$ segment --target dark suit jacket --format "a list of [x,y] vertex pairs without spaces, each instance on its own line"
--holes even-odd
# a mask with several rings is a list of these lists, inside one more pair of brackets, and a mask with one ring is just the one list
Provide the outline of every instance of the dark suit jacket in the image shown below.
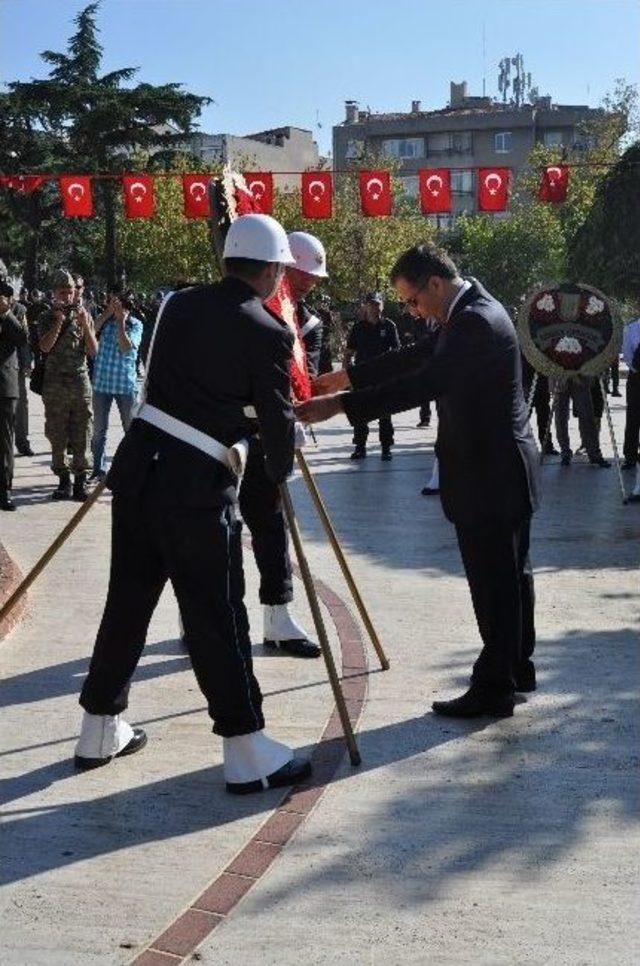
[[27,332],[10,310],[0,317],[0,398],[17,399],[19,395],[18,376],[18,350],[27,344]]
[[538,452],[529,423],[522,387],[520,352],[515,329],[505,309],[474,279],[471,287],[459,300],[449,321],[441,329],[434,349],[427,341],[379,357],[349,370],[350,379],[355,391],[344,396],[344,409],[352,422],[410,409],[432,398],[438,401],[439,425],[436,452],[439,459],[441,496],[445,513],[454,523],[467,526],[493,519],[518,521],[536,509]]
[[[152,351],[146,401],[228,446],[256,432],[256,422],[245,417],[243,407],[254,406],[265,456],[267,473],[276,484],[285,480],[292,470],[294,449],[294,425],[288,365],[294,340],[289,331],[266,310],[252,288],[238,279],[226,278],[219,284],[198,286],[174,293],[165,306]],[[161,476],[166,502],[186,506],[216,506],[236,500],[235,479],[224,465],[195,448],[136,418],[116,453],[106,482],[116,495],[139,494],[151,469]]]

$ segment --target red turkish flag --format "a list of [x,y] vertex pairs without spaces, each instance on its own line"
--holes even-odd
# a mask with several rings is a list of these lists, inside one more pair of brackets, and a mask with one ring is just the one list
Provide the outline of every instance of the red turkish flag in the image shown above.
[[269,172],[253,172],[244,174],[244,178],[248,188],[252,194],[256,204],[255,210],[259,213],[267,214],[271,214],[273,209],[273,175]]
[[46,181],[46,177],[34,175],[8,175],[0,177],[0,184],[21,194],[30,194],[38,188],[42,183]]
[[66,217],[91,217],[94,212],[93,200],[91,190],[91,177],[82,175],[59,176],[59,187],[63,203],[63,212]]
[[510,183],[511,168],[479,168],[478,173],[478,210],[483,211],[504,211],[507,205]]
[[210,179],[209,175],[199,174],[184,174],[182,178],[184,213],[187,218],[206,218],[210,216],[210,210],[209,193],[208,188]]
[[124,175],[122,179],[125,213],[127,218],[147,218],[153,216],[155,211],[154,180],[151,175]]
[[451,212],[452,208],[451,179],[450,170],[445,168],[431,168],[419,170],[419,187],[421,210],[423,214]]
[[391,181],[390,172],[385,170],[364,170],[359,173],[359,184],[362,213],[366,216],[376,217],[390,215],[392,208]]
[[323,171],[302,172],[301,179],[301,203],[303,216],[312,219],[331,218],[332,210],[333,185],[331,173]]
[[545,202],[560,203],[566,201],[569,179],[569,167],[566,165],[547,166],[543,172],[539,188],[538,196],[539,200]]

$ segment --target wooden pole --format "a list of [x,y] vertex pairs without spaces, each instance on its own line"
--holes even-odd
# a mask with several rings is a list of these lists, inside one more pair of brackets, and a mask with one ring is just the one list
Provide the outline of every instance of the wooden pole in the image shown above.
[[616,469],[622,496],[623,505],[627,505],[628,499],[622,475],[619,454],[609,405],[605,385],[604,376],[599,376],[598,380],[603,399],[604,409],[606,413],[607,419],[612,445]]
[[296,458],[304,479],[343,574],[359,613],[378,657],[383,670],[389,669],[390,665],[354,579],[335,531],[317,486],[302,451],[296,449]]
[[54,540],[14,591],[0,608],[0,623],[4,620],[51,560],[77,527],[96,502],[105,488],[105,482],[100,482]]
[[351,763],[358,766],[362,761],[355,738],[330,647],[315,588],[303,547],[301,537],[287,483],[282,483],[279,488],[287,521],[296,553],[300,570],[312,613],[313,618],[321,649],[343,729]]

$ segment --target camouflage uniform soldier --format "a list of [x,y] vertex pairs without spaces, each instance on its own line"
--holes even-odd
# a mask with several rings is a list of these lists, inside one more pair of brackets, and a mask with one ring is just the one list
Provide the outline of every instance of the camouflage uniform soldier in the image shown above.
[[[86,485],[89,447],[92,434],[92,395],[87,363],[87,354],[94,357],[98,349],[90,316],[85,308],[75,303],[75,287],[73,278],[67,271],[60,271],[54,279],[52,307],[41,314],[38,321],[39,347],[47,355],[43,391],[45,411],[45,432],[52,449],[52,470],[59,478],[59,485],[51,497],[56,500],[73,498],[82,502],[88,496]],[[73,492],[66,457],[67,446],[72,453],[71,468],[74,474]]]

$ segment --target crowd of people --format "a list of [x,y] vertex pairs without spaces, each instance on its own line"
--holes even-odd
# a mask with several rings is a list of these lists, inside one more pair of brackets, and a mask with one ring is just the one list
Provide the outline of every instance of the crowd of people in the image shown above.
[[[111,408],[115,402],[124,431],[130,425],[154,323],[166,293],[189,285],[181,280],[152,294],[119,290],[87,290],[83,277],[61,269],[55,276],[48,291],[20,289],[18,293],[4,278],[0,300],[0,446],[3,473],[0,482],[0,509],[15,510],[11,495],[14,449],[18,456],[33,456],[29,433],[29,390],[42,393],[45,409],[45,433],[52,449],[51,468],[59,480],[51,499],[86,500],[90,483],[104,480],[107,468],[106,442]],[[436,344],[439,320],[414,316],[406,305],[396,322],[386,316],[384,295],[371,291],[355,305],[355,322],[336,340],[337,313],[332,311],[329,297],[322,294],[313,307],[304,305],[301,322],[312,373],[331,372],[336,350],[344,367],[368,361],[390,351],[421,342]],[[540,373],[534,381],[534,370],[522,356],[523,387],[535,419],[540,449],[545,456],[560,456],[561,466],[569,467],[575,455],[570,445],[569,416],[577,417],[581,443],[576,453],[585,455],[592,467],[610,467],[601,450],[603,400],[599,379],[579,377],[557,384]],[[637,466],[640,431],[640,322],[626,325],[623,358],[627,368],[626,393],[627,399],[623,470]],[[377,420],[381,459],[390,462],[395,439],[392,415],[384,414]],[[361,461],[368,455],[369,422],[360,420],[354,427],[352,460]],[[613,397],[621,397],[618,361],[607,374],[606,389]],[[426,398],[419,407],[418,427],[431,426],[433,402]],[[433,475],[421,492],[425,496],[439,493],[437,460]],[[555,394],[554,420],[550,402]]]

